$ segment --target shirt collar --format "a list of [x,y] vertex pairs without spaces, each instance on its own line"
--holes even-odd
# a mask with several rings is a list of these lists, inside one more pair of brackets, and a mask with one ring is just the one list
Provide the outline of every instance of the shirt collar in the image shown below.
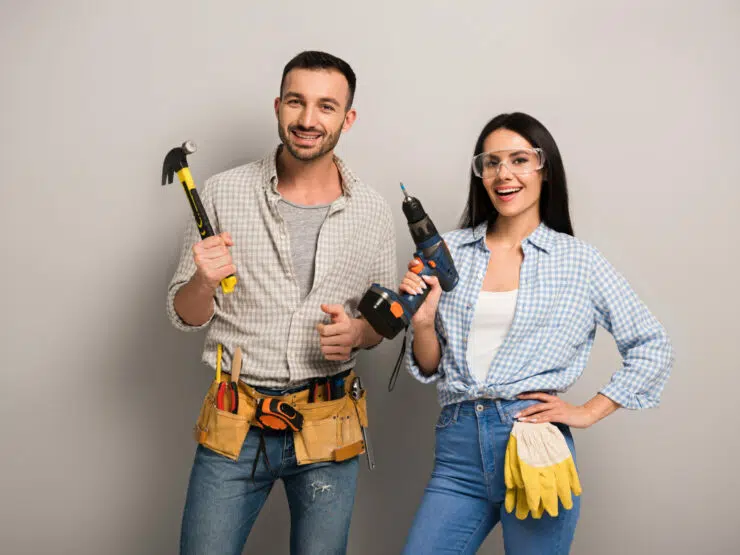
[[543,223],[539,223],[538,227],[524,240],[549,254],[554,246],[556,236],[556,232]]
[[[272,150],[269,156],[263,159],[263,183],[265,187],[275,195],[279,195],[277,188],[278,182],[276,159],[283,145],[281,144]],[[333,154],[333,160],[340,173],[343,196],[351,197],[355,185],[359,180],[356,175],[352,172],[342,159]]]
[[[527,242],[548,253],[552,250],[556,236],[554,231],[545,224],[541,222],[533,232],[522,241],[523,243]],[[461,244],[464,245],[476,243],[476,244],[483,243],[489,223],[485,221],[473,228],[469,228],[468,234],[463,240]]]

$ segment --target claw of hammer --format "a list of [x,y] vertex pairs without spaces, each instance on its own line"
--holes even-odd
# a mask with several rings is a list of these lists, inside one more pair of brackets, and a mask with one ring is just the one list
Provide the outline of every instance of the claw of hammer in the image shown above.
[[189,140],[184,142],[181,146],[171,149],[166,156],[164,161],[162,173],[162,185],[172,184],[175,173],[188,166],[187,159],[187,155],[192,154],[197,151],[197,146],[193,141]]

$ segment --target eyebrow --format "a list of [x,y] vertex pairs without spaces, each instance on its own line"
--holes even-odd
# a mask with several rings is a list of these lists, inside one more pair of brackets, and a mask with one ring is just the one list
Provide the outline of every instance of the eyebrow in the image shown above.
[[[341,106],[337,100],[332,97],[323,97],[318,100],[319,103],[329,103],[339,107]],[[302,94],[295,92],[289,91],[284,94],[284,98],[294,98],[302,100],[306,100]]]
[[332,97],[323,97],[319,99],[319,102],[325,103],[329,103],[338,106],[340,106],[340,104],[337,100]]

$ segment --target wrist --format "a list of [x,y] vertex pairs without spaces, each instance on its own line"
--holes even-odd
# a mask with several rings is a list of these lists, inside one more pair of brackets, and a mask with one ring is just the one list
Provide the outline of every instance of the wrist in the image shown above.
[[213,296],[215,292],[217,286],[213,286],[209,283],[207,279],[203,277],[197,272],[196,272],[191,280],[194,288],[197,293],[204,296],[208,295]]
[[365,332],[365,320],[360,318],[354,318],[351,320],[352,336],[352,342],[351,344],[353,349],[357,349],[362,347],[364,342]]
[[586,419],[586,427],[589,427],[596,423],[599,419],[599,416],[592,406],[587,405],[589,404],[585,404],[580,407],[585,415]]
[[434,320],[432,319],[430,320],[412,321],[413,328],[415,333],[420,333],[435,332],[434,325]]

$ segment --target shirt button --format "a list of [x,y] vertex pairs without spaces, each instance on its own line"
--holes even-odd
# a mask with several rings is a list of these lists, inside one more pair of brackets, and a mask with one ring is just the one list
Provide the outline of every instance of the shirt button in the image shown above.
[[484,408],[482,404],[477,404],[476,407],[476,411],[481,412],[485,409]]
[[469,310],[472,308],[472,305],[468,304],[467,306],[466,304],[466,309]]

